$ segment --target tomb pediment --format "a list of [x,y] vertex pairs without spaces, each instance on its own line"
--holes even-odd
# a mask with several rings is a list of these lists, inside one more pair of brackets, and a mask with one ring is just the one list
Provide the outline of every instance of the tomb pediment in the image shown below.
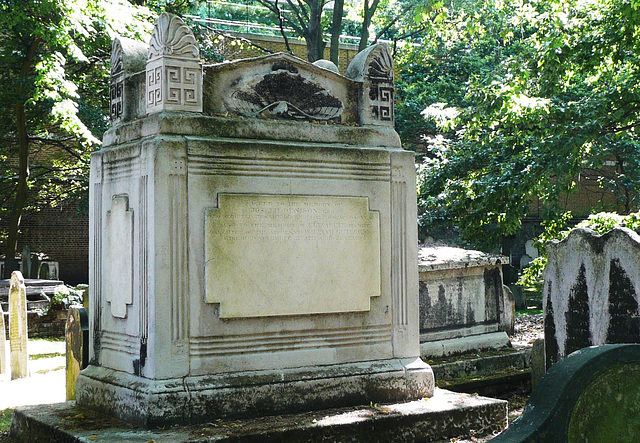
[[268,56],[206,66],[205,102],[209,112],[254,117],[289,119],[293,120],[347,122],[355,120],[355,106],[349,103],[349,92],[358,86],[354,82],[337,73],[310,63],[285,53],[276,53]]

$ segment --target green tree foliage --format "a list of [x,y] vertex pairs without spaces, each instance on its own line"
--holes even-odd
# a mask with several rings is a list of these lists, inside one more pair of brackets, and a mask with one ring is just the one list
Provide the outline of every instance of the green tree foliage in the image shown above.
[[17,0],[0,1],[0,76],[3,86],[0,90],[0,156],[2,160],[0,172],[0,217],[9,220],[9,227],[4,239],[4,252],[7,257],[14,257],[21,216],[25,209],[45,204],[54,205],[62,199],[77,198],[87,192],[89,152],[99,145],[99,138],[106,127],[108,111],[108,63],[110,55],[111,37],[117,33],[139,38],[149,27],[144,25],[150,19],[148,11],[135,8],[125,1],[110,3],[93,0],[43,0],[36,2]]
[[[616,163],[615,174],[600,179],[600,185],[613,193],[625,211],[636,208],[640,181],[640,154],[637,128],[640,123],[640,13],[636,0],[556,1],[552,0],[505,1],[484,1],[478,17],[468,9],[450,9],[440,29],[450,29],[452,37],[445,39],[445,56],[454,59],[450,66],[429,55],[434,63],[425,66],[429,74],[442,70],[453,76],[458,68],[460,76],[455,84],[463,93],[436,96],[423,113],[439,126],[436,141],[427,145],[425,159],[419,170],[419,200],[423,235],[439,226],[456,225],[465,240],[479,247],[488,248],[496,246],[502,237],[515,234],[534,200],[542,207],[547,220],[560,220],[565,210],[560,199],[572,191],[576,177],[587,167],[597,171],[607,160]],[[402,105],[419,96],[408,92]],[[415,69],[419,76],[425,65]]]

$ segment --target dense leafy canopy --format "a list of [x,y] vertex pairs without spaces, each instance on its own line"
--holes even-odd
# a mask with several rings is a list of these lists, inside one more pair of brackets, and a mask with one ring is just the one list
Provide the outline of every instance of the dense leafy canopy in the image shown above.
[[86,195],[89,153],[99,145],[99,138],[107,125],[108,105],[108,66],[112,35],[119,34],[140,38],[149,28],[149,12],[133,7],[125,1],[105,2],[94,0],[44,0],[37,2],[7,0],[0,2],[0,76],[3,86],[0,93],[0,217],[9,220],[9,227],[4,242],[4,253],[9,257],[14,255],[20,219],[25,209]]
[[[485,1],[478,16],[472,8],[451,9],[439,28],[453,37],[444,40],[445,49],[421,52],[423,59],[411,72],[432,75],[440,81],[453,77],[450,85],[458,90],[444,95],[439,87],[424,112],[439,128],[431,135],[419,173],[419,196],[423,234],[445,225],[457,225],[464,239],[478,246],[487,248],[497,245],[501,238],[515,233],[534,202],[541,207],[545,218],[556,221],[565,211],[561,197],[573,190],[577,178],[585,170],[600,171],[607,160],[616,166],[611,174],[597,176],[598,183],[615,197],[620,210],[629,212],[636,207],[640,182],[640,154],[637,127],[640,123],[640,12],[636,3],[630,0],[557,1],[553,0],[509,1]],[[405,85],[406,97],[420,97]],[[406,99],[399,106],[417,107]],[[430,94],[429,86],[420,93]]]

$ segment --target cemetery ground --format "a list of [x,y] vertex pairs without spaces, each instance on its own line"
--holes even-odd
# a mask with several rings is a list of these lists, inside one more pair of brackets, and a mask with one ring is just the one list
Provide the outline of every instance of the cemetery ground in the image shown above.
[[30,377],[10,381],[8,375],[0,375],[0,442],[10,441],[8,435],[14,408],[18,406],[36,404],[56,403],[65,401],[65,345],[64,338],[39,338],[30,340],[28,345]]
[[[25,379],[10,381],[6,378],[0,379],[0,442],[5,443],[11,442],[8,436],[14,408],[21,405],[55,403],[65,401],[65,373],[64,369],[65,361],[65,346],[63,339],[29,339],[29,361],[31,376]],[[530,347],[534,340],[542,338],[542,315],[537,313],[537,307],[533,298],[532,310],[520,311],[516,321],[515,332],[511,339],[514,349]],[[510,423],[521,414],[529,394],[527,388],[519,388],[514,385],[513,389],[508,389],[498,396],[509,401],[509,419]],[[448,389],[456,389],[455,384],[464,382],[468,384],[476,382],[480,385],[485,377],[481,376],[470,376],[463,380],[435,380],[439,386]],[[492,439],[493,435],[484,435],[480,430],[479,434],[463,436],[453,441],[462,442],[483,442]],[[477,353],[480,358],[489,357],[500,353],[500,351]],[[477,393],[472,389],[467,391],[472,394]],[[527,313],[534,312],[533,316]],[[233,422],[228,426],[234,426]]]

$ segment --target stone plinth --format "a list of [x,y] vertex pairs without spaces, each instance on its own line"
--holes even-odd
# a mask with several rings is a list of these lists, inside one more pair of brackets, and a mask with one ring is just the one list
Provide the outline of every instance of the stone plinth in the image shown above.
[[395,404],[382,404],[308,412],[297,414],[234,420],[216,420],[203,425],[171,426],[146,430],[96,411],[87,410],[71,402],[48,405],[19,407],[14,411],[11,436],[22,441],[80,441],[93,440],[97,441],[218,442],[226,443],[237,442],[343,442],[347,441],[368,442],[452,441],[460,437],[477,437],[494,434],[507,426],[507,402],[474,395],[456,393],[436,388],[433,398]]
[[420,306],[420,331],[421,351],[423,356],[440,356],[460,352],[502,347],[509,344],[509,339],[505,331],[513,318],[513,303],[504,295],[501,266],[508,263],[508,257],[485,254],[481,252],[450,247],[434,245],[420,248],[419,254]]
[[554,241],[548,245],[548,263],[544,273],[543,306],[545,314],[545,347],[547,368],[574,351],[588,346],[615,343],[640,343],[640,276],[638,264],[640,260],[640,236],[628,228],[615,228],[602,236],[588,229],[575,229],[562,241]]
[[26,289],[22,275],[19,271],[13,271],[10,281],[11,281],[9,293],[9,321],[10,343],[11,365],[11,380],[28,377],[28,371],[27,364],[28,360],[27,345],[28,341]]
[[[147,117],[127,120],[126,114],[105,134],[103,149],[91,157],[90,231],[91,365],[78,377],[76,394],[79,404],[99,408],[141,425],[209,421],[215,417],[248,416],[362,403],[408,400],[432,396],[434,385],[432,369],[419,359],[416,204],[414,154],[403,150],[392,125],[375,125],[362,118],[356,98],[369,95],[371,67],[391,58],[385,45],[371,50],[349,79],[285,54],[204,67],[204,85],[196,82],[195,93],[201,92],[202,113],[189,106],[160,108],[147,102]],[[167,58],[187,53],[191,39],[176,17],[163,15],[156,25],[146,72],[168,64]],[[158,88],[173,87],[160,75]]]

